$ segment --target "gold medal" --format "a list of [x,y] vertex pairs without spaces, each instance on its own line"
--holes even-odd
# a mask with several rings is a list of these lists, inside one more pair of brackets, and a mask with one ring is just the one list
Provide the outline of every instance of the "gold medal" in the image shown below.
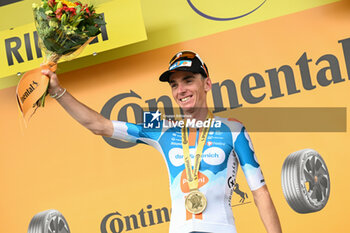
[[[198,190],[198,175],[200,164],[202,157],[202,153],[205,143],[210,127],[204,127],[197,146],[194,165],[192,170],[190,155],[189,150],[189,145],[187,129],[185,124],[182,130],[182,142],[183,148],[185,169],[189,187],[191,191],[187,196],[185,200],[185,207],[190,213],[194,214],[198,214],[202,213],[205,209],[207,205],[207,200],[204,194]],[[211,120],[208,118],[213,115],[209,111],[206,118],[209,119],[209,123]]]
[[204,194],[197,190],[192,190],[187,196],[185,200],[185,206],[188,211],[193,214],[198,214],[202,213],[205,209],[207,205],[207,200]]

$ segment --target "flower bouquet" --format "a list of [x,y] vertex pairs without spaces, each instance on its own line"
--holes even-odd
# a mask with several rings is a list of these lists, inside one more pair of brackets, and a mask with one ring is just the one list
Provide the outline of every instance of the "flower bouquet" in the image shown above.
[[45,59],[43,65],[39,68],[25,73],[21,79],[17,87],[17,99],[20,110],[25,118],[30,111],[33,114],[38,107],[43,107],[49,83],[49,78],[41,74],[42,69],[56,70],[59,59],[63,58],[67,60],[72,59],[80,53],[86,45],[90,43],[100,32],[100,27],[105,24],[102,14],[97,14],[93,5],[83,4],[82,2],[73,0],[41,0],[41,5],[33,4],[33,9],[36,27],[39,37],[39,44],[45,55]]

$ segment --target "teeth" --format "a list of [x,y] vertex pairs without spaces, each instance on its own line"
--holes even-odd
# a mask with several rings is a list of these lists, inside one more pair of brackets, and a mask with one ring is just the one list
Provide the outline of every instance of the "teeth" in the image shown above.
[[190,97],[187,97],[179,100],[182,102],[187,102],[185,101],[189,100]]

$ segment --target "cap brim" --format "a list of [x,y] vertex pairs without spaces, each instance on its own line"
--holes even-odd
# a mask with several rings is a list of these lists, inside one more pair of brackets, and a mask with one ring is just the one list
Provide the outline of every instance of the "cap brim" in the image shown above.
[[160,81],[165,82],[169,82],[169,79],[172,73],[174,73],[176,71],[186,71],[196,73],[198,72],[194,71],[193,71],[191,67],[178,67],[178,68],[171,70],[165,71],[159,78]]
[[169,82],[169,78],[171,74],[173,71],[168,71],[170,70],[166,71],[159,77],[159,79],[160,81],[165,82]]

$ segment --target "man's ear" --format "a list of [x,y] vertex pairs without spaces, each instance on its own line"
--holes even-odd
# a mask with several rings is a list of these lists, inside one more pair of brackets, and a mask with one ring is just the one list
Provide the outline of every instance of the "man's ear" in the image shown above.
[[211,90],[212,84],[210,77],[208,77],[204,79],[204,89],[207,93],[208,92]]

